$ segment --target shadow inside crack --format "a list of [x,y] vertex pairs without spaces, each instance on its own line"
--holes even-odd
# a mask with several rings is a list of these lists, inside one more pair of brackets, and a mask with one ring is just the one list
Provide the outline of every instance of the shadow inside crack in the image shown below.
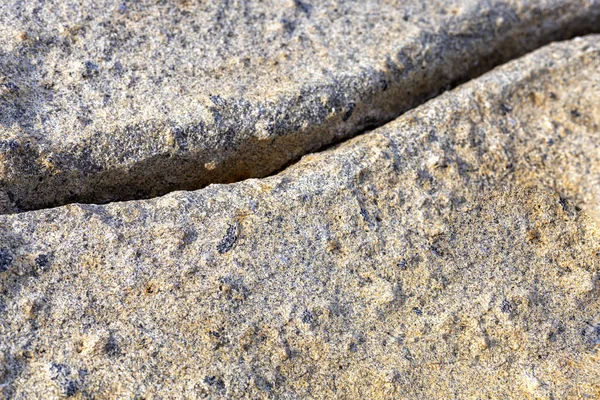
[[[490,16],[468,16],[472,33],[461,34],[422,32],[413,42],[427,44],[429,51],[404,49],[388,57],[384,69],[366,71],[363,75],[338,79],[335,83],[312,88],[306,88],[298,94],[278,99],[275,103],[251,104],[243,100],[225,99],[215,96],[212,111],[215,122],[210,126],[202,125],[171,127],[169,122],[153,122],[110,134],[114,141],[107,150],[103,141],[94,142],[94,138],[51,156],[35,141],[25,137],[0,142],[0,161],[3,165],[5,179],[0,182],[0,213],[18,212],[53,207],[71,203],[103,203],[156,197],[178,190],[197,190],[213,183],[233,183],[249,178],[262,178],[276,173],[299,160],[303,155],[324,149],[387,123],[406,111],[462,83],[479,76],[497,66],[551,42],[596,32],[600,26],[600,14],[578,16],[567,23],[546,21],[547,16],[531,14],[529,22],[520,20],[509,6],[497,8]],[[153,143],[133,143],[125,141],[137,130],[141,138],[150,142],[164,129],[175,131],[173,148],[152,148]],[[26,121],[35,116],[19,116],[18,112],[26,104],[14,102],[6,115]],[[266,120],[270,135],[262,140],[255,127]],[[149,147],[147,155],[136,158],[139,149],[131,147],[137,145]],[[334,94],[323,105],[320,95],[323,91]],[[298,115],[304,115],[309,122],[308,128],[298,123]],[[500,30],[492,22],[503,17],[506,22]],[[34,113],[42,104],[29,104]],[[103,154],[111,158],[111,163],[102,159]],[[455,20],[457,27],[465,21]]]

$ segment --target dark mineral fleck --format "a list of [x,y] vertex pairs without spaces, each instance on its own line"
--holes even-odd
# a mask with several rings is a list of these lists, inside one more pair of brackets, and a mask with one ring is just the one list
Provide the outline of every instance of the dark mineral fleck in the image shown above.
[[311,324],[313,321],[313,317],[312,313],[308,310],[305,310],[302,315],[302,322],[306,324]]
[[0,249],[0,272],[3,272],[7,270],[11,264],[13,260],[13,258],[11,254],[5,249]]
[[193,230],[186,231],[183,237],[183,242],[186,246],[187,245],[191,244],[197,240],[198,236],[197,232]]
[[78,385],[76,381],[68,381],[64,387],[63,391],[66,397],[71,397],[75,395],[79,390],[79,389]]
[[221,240],[217,246],[217,251],[221,254],[228,252],[232,248],[235,243],[237,239],[237,230],[234,225],[230,225],[227,230],[225,237]]
[[512,307],[509,301],[505,299],[504,299],[501,304],[500,309],[503,313],[510,314],[512,310]]
[[344,120],[342,121],[347,121],[352,115],[354,111],[355,107],[355,103],[349,103],[346,109],[346,111],[342,119]]
[[41,269],[44,269],[48,267],[50,263],[50,261],[48,255],[44,254],[40,254],[35,260],[35,264]]
[[311,12],[313,7],[312,5],[306,2],[299,0],[294,0],[294,2],[295,6],[305,13],[305,14],[310,15]]
[[204,383],[205,383],[210,386],[213,387],[219,391],[224,391],[225,389],[225,384],[223,380],[222,379],[215,376],[206,376],[204,379]]
[[510,105],[503,103],[500,107],[502,114],[506,115],[507,114],[511,112],[513,108]]
[[104,347],[104,350],[106,354],[112,357],[121,355],[120,354],[120,348],[118,344],[117,340],[115,336],[111,334],[108,339]]
[[261,376],[257,376],[255,379],[256,386],[263,391],[267,392],[271,392],[273,389],[273,384],[270,382],[265,378]]
[[79,383],[75,380],[71,379],[71,370],[68,365],[57,363],[51,363],[49,370],[50,374],[50,378],[57,383],[61,390],[64,396],[69,397],[76,395],[79,390]]
[[86,61],[84,64],[84,70],[82,73],[82,77],[87,79],[92,77],[96,75],[98,75],[99,71],[98,65],[95,64],[90,61]]

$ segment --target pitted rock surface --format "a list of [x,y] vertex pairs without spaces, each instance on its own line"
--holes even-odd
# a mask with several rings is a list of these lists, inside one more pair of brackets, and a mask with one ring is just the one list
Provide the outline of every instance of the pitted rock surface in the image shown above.
[[313,2],[305,0],[234,1],[224,0],[205,2],[186,0],[153,1],[6,0],[0,7],[0,212],[5,213],[54,206],[74,202],[100,202],[151,197],[179,189],[196,189],[214,182],[224,183],[271,174],[304,154],[382,124],[450,86],[484,72],[492,66],[552,41],[599,30],[600,6],[596,0],[431,0],[420,2],[406,0],[328,1]]
[[311,398],[597,398],[600,394],[600,308],[598,276],[600,265],[599,198],[600,156],[600,36],[591,36],[545,47],[424,104],[383,127],[327,151],[308,156],[276,176],[228,185],[212,185],[196,192],[176,192],[161,198],[103,205],[74,205],[0,217],[0,388],[7,397],[22,398]]

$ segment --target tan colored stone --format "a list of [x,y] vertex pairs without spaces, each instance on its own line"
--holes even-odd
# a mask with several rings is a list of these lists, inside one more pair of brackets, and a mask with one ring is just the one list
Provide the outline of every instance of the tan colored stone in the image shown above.
[[592,36],[545,47],[424,104],[383,127],[327,151],[307,157],[276,176],[228,185],[212,185],[200,191],[173,193],[161,198],[104,205],[76,205],[0,217],[0,387],[9,397],[28,398],[72,396],[82,398],[482,398],[595,398],[600,396],[600,301],[599,297],[600,235],[597,216],[600,169],[600,37]]

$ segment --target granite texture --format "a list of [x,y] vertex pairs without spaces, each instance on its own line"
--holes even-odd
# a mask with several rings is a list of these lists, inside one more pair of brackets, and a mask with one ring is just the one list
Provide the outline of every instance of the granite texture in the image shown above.
[[190,0],[98,1],[68,0],[5,0],[0,3],[0,208],[1,214],[78,202],[94,203],[151,197],[179,189],[197,189],[211,183],[224,183],[272,174],[305,154],[382,124],[445,89],[548,42],[600,29],[600,3],[596,0],[376,0],[358,1],[344,0],[194,1]]
[[590,36],[544,47],[422,105],[381,128],[323,152],[310,155],[275,176],[168,195],[160,198],[102,205],[73,205],[0,217],[0,389],[8,398],[315,398],[368,399],[596,398],[600,396],[600,307],[598,273],[600,266],[600,36]]

